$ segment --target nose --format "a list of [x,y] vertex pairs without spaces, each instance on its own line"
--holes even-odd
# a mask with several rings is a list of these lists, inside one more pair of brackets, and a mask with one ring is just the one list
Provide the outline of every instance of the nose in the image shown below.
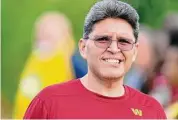
[[114,54],[119,52],[122,51],[118,48],[117,41],[118,40],[112,40],[110,45],[107,50],[112,53]]

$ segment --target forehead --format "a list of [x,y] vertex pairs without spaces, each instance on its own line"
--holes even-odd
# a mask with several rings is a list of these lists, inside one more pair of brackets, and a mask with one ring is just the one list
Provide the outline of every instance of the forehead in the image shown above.
[[93,32],[92,30],[91,35],[116,35],[120,37],[126,37],[134,39],[133,30],[131,26],[128,22],[123,19],[117,18],[118,19],[112,18],[109,18],[102,20],[97,23],[93,26]]

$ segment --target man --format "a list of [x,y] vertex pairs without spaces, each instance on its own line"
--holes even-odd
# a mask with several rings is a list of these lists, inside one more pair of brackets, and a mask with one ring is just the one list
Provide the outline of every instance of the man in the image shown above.
[[96,119],[119,118],[143,118],[141,119],[148,118],[162,119],[166,118],[165,114],[162,108],[158,102],[152,98],[129,87],[123,85],[123,80],[124,76],[131,66],[136,57],[138,46],[137,38],[139,29],[138,16],[137,12],[129,5],[123,2],[116,0],[104,0],[98,2],[92,7],[87,16],[85,20],[84,31],[83,38],[79,42],[79,49],[82,57],[87,60],[88,68],[88,73],[84,77],[66,83],[49,86],[39,93],[31,103],[26,112],[24,118],[28,119],[33,118],[49,118],[51,119],[58,118],[80,119],[78,118],[90,119],[94,118]]

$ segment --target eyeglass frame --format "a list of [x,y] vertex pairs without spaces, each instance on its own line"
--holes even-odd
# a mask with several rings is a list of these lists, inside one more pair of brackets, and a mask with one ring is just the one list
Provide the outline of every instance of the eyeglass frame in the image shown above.
[[[134,46],[137,42],[138,41],[134,41],[127,38],[121,37],[120,36],[120,40],[112,40],[110,36],[109,36],[103,35],[105,36],[101,36],[100,38],[92,38],[94,39],[87,37],[89,38],[85,38],[85,40],[89,40],[87,39],[92,40],[93,40],[95,45],[99,48],[101,48],[108,49],[112,43],[112,41],[116,41],[117,43],[117,47],[122,51],[127,51],[132,50]],[[99,43],[97,39],[100,39],[101,37],[105,37],[106,39],[106,36],[108,40],[109,38],[109,43],[106,47],[102,47],[97,44],[97,41]],[[124,41],[130,42],[128,43],[132,46],[128,49],[124,49],[118,46],[120,45],[118,44],[121,39],[123,39],[121,40],[128,39]],[[132,42],[131,43],[131,41],[132,41]]]

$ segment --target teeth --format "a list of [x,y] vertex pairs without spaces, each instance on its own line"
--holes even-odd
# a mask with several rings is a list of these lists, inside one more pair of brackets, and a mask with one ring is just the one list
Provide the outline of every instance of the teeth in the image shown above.
[[105,59],[106,62],[113,63],[120,63],[122,61],[115,59]]

